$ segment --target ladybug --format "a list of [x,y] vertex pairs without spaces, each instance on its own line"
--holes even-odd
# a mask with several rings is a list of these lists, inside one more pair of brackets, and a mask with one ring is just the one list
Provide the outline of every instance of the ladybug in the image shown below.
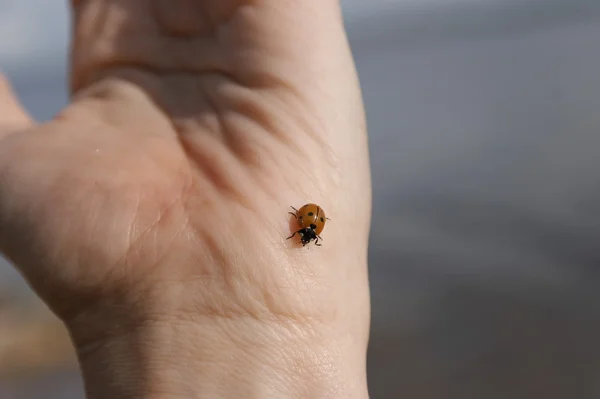
[[326,217],[325,213],[321,207],[315,204],[309,203],[298,209],[291,207],[296,212],[287,212],[296,218],[298,224],[301,228],[295,232],[289,237],[286,239],[290,239],[297,234],[300,236],[300,243],[304,246],[308,244],[313,240],[315,240],[315,245],[320,246],[319,241],[323,239],[318,235],[323,231],[326,221],[330,219]]

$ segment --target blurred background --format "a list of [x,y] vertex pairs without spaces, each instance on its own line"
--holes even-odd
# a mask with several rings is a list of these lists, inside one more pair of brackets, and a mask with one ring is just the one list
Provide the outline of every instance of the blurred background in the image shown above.
[[[364,91],[370,134],[374,197],[370,260],[373,317],[368,369],[371,398],[450,399],[600,399],[600,190],[600,2],[593,0],[342,0],[347,27]],[[66,333],[7,263],[0,263],[0,399],[83,398],[82,385]],[[28,0],[0,0],[0,68],[9,76],[26,106],[40,119],[48,119],[66,103],[67,43],[70,20],[64,1]]]

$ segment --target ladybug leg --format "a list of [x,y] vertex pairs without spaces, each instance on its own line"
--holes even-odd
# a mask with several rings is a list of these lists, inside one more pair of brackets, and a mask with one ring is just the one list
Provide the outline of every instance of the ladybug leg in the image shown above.
[[297,232],[295,232],[290,236],[285,239],[289,239],[288,240],[294,237]]
[[317,235],[318,239],[323,240],[322,237],[321,237]]
[[319,242],[319,238],[321,238],[317,236],[316,240],[315,241],[315,245],[318,246],[322,246],[322,244],[317,243]]
[[297,220],[298,218],[298,217],[295,213],[291,212],[287,212],[296,218]]
[[290,206],[295,212],[299,212],[298,211],[295,207],[291,206]]

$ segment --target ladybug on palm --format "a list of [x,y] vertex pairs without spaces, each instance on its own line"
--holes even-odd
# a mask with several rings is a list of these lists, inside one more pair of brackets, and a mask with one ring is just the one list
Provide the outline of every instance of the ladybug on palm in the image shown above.
[[298,209],[291,207],[296,212],[287,212],[296,218],[300,229],[296,231],[289,237],[286,239],[290,239],[297,234],[300,236],[300,243],[304,246],[314,240],[317,246],[323,245],[318,242],[323,239],[319,235],[323,231],[326,221],[330,219],[326,217],[325,213],[321,207],[315,204],[309,203]]

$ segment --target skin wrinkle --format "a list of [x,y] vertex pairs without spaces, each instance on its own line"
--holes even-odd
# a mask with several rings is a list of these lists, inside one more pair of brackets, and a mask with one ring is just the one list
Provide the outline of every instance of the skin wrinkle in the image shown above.
[[[213,247],[214,243],[213,240],[209,239],[205,233],[200,232],[192,221],[188,221],[188,223],[194,233],[195,240],[199,246],[205,247],[206,249],[200,252],[202,258],[197,262],[193,262],[193,264],[200,266],[193,269],[195,276],[188,273],[184,275],[185,280],[175,279],[169,281],[177,283],[186,282],[200,282],[204,285],[217,284],[221,282],[223,277],[223,269],[220,267],[206,267],[206,265],[219,265],[218,262],[224,260],[219,258]],[[206,291],[210,291],[208,286]]]
[[292,359],[292,366],[297,373],[292,374],[296,376],[296,382],[300,384],[302,381],[302,376],[309,374],[312,376],[317,378],[321,383],[326,384],[329,380],[333,380],[333,377],[339,377],[339,373],[334,365],[335,363],[333,356],[327,353],[317,353],[315,351],[299,358]]
[[[103,70],[104,68],[106,73],[110,73],[109,70],[116,67],[120,64],[121,67],[126,65],[126,64],[118,61],[113,59],[113,60],[109,62],[113,65],[104,65]],[[195,68],[188,72],[201,73],[205,73],[209,71],[203,71],[197,68]],[[291,93],[294,93],[293,85],[287,83],[286,86]],[[141,64],[137,66],[141,69],[146,70],[148,69],[148,65]],[[278,129],[268,128],[266,130],[272,133],[277,133]],[[219,74],[223,75],[224,70],[222,67],[217,69]],[[313,134],[313,137],[321,141],[319,134]],[[281,138],[289,137],[289,135],[283,134],[281,135],[277,135]],[[268,118],[263,117],[257,119],[264,121],[268,121]],[[232,77],[231,73],[225,73],[231,81]],[[182,73],[180,72],[185,72],[178,68],[176,72]],[[161,73],[169,73],[169,71],[162,70]],[[308,133],[312,131],[311,129],[308,129]],[[127,64],[129,67],[134,65]],[[183,63],[183,65],[187,65],[187,63]],[[316,143],[319,145],[323,143]],[[273,76],[271,79],[275,78]],[[281,78],[280,81],[281,84]],[[253,113],[256,114],[256,112]],[[315,113],[309,113],[314,114]]]
[[[240,144],[236,140],[231,137],[232,135],[227,132],[231,132],[231,128],[228,128],[228,118],[224,116],[222,109],[218,107],[215,100],[213,100],[209,94],[209,90],[202,90],[202,89],[198,91],[202,93],[207,105],[212,112],[217,118],[217,122],[219,126],[219,131],[222,133],[221,136],[224,141],[225,145],[235,154],[239,156],[246,153],[243,151],[239,151]],[[240,158],[248,164],[248,156],[243,156]]]
[[[233,271],[231,267],[225,267],[229,264],[227,259],[223,257],[223,252],[218,249],[222,246],[209,234],[205,234],[194,228],[199,241],[207,248],[206,251],[210,255],[211,261],[207,264],[219,265],[211,270],[219,272],[219,276],[207,282],[220,285],[217,291],[221,293],[227,293],[232,294],[236,297],[238,296],[233,288],[231,281]],[[208,301],[204,300],[197,308],[195,313],[200,311],[204,307],[206,316],[216,316],[233,318],[249,313],[246,311],[242,312],[229,309],[226,311],[218,306],[222,301],[218,300],[214,301]],[[211,292],[215,290],[208,289],[207,292]]]
[[[95,195],[91,198],[102,198],[105,204],[108,193],[104,190],[98,190],[98,186],[97,182],[91,182],[87,180],[81,180],[74,181],[70,178],[66,178],[67,175],[63,174],[58,174],[62,178],[58,178],[53,181],[46,181],[46,188],[48,192],[52,194],[48,200],[46,206],[50,207],[54,204],[73,204],[78,205],[79,203],[78,198],[72,198],[69,189],[71,187],[77,186],[87,188],[83,191],[92,191]],[[53,256],[60,257],[59,253],[57,253]],[[71,255],[65,257],[68,258],[73,256]],[[89,219],[87,223],[89,225]]]
[[[210,4],[223,7],[216,10],[205,2],[200,2],[196,0],[154,0],[151,4],[156,25],[160,27],[162,33],[167,37],[180,39],[185,38],[192,38],[202,36],[216,36],[215,33],[219,24],[226,24],[238,8],[246,2],[240,0],[234,1],[217,1]],[[184,10],[196,10],[191,12],[181,12]],[[182,1],[188,6],[182,6]],[[179,4],[173,5],[174,1]]]
[[[229,152],[222,152],[220,155],[212,149],[211,145],[223,145],[223,143],[213,137],[208,136],[196,137],[199,140],[194,140],[185,136],[181,136],[180,139],[184,149],[191,159],[198,157],[202,158],[202,162],[196,162],[198,170],[202,170],[203,173],[216,189],[227,197],[235,200],[248,209],[254,209],[253,205],[244,193],[248,190],[251,185],[247,171],[242,168],[238,160],[233,157]],[[228,164],[227,169],[219,166],[223,164]],[[227,170],[229,174],[224,174],[222,170]],[[206,140],[210,142],[206,146]],[[197,141],[202,139],[202,143]]]
[[[253,88],[269,88],[286,89],[285,92],[292,94],[295,98],[300,100],[299,104],[309,104],[308,95],[302,95],[297,88],[301,87],[306,94],[312,91],[308,88],[312,86],[316,89],[317,87],[313,81],[313,73],[305,70],[299,70],[295,62],[289,60],[289,47],[284,47],[273,45],[251,58],[261,67],[255,68],[248,67],[249,62],[231,62],[237,75],[243,77],[243,81],[248,82],[256,82],[251,86],[247,86]],[[294,113],[301,115],[320,115],[316,110],[305,109],[304,112],[298,112],[298,103],[294,108],[282,107],[282,111],[289,109]],[[313,137],[318,145],[322,144],[321,141],[322,137],[316,132],[324,131],[324,129],[315,129],[308,125],[305,131],[317,133]],[[283,76],[288,76],[305,77],[302,82],[291,82]],[[298,43],[302,42],[304,38],[298,35]],[[276,66],[274,70],[270,70],[265,66]],[[289,75],[289,71],[296,71],[296,74]],[[251,19],[252,17],[246,14],[244,18]],[[278,15],[286,15],[280,11],[279,11]],[[289,34],[286,30],[282,34]],[[272,31],[270,36],[274,36]],[[314,71],[315,74],[320,71]],[[309,50],[306,54],[310,54]],[[277,7],[270,7],[274,9]]]
[[[155,253],[153,257],[155,259],[152,263],[148,263],[147,269],[150,270],[156,269],[161,265],[166,264],[165,260],[171,255],[172,245],[182,233],[183,229],[187,226],[181,225],[171,236],[170,238],[161,239],[160,244],[157,240],[158,236],[154,233],[155,240],[153,244],[153,249],[156,251],[159,246],[165,248],[162,252],[162,254]],[[160,224],[160,220],[157,221],[157,225]],[[129,270],[128,266],[124,270]],[[144,251],[141,248],[140,252]],[[148,283],[154,283],[154,281]]]
[[[221,112],[217,112],[219,122],[223,130],[227,132],[223,137],[226,146],[245,164],[246,168],[256,169],[259,172],[249,176],[252,180],[252,184],[259,186],[261,190],[269,194],[271,198],[278,198],[277,184],[273,184],[276,175],[280,180],[286,177],[277,172],[282,169],[279,167],[273,167],[269,168],[268,165],[276,163],[276,159],[275,155],[287,150],[286,146],[280,147],[277,142],[266,141],[261,137],[265,132],[263,128],[256,120],[249,117],[245,119],[243,115],[234,114],[228,117],[223,117]],[[242,131],[239,126],[245,125],[249,126]],[[250,136],[257,136],[256,140],[249,139]],[[243,139],[236,137],[239,135],[246,135]],[[243,120],[235,121],[240,118],[244,118]],[[269,170],[275,171],[275,173],[269,172]],[[247,143],[252,141],[252,145]],[[257,127],[253,128],[254,123]]]
[[[266,318],[272,318],[273,314],[269,313],[270,307],[270,303],[265,293],[263,284],[266,277],[263,269],[259,266],[252,268],[244,268],[243,264],[244,260],[244,256],[238,252],[237,254],[239,259],[232,262],[235,266],[236,270],[232,274],[232,281],[229,283],[232,284],[240,303],[243,304],[243,310],[256,320],[263,320]],[[246,286],[253,286],[257,288],[250,290],[245,289],[243,284],[247,282]]]
[[[236,310],[230,308],[225,310],[218,305],[221,301],[218,299],[202,303],[201,308],[208,306],[209,311],[206,315],[212,317],[218,316],[233,319],[248,315],[257,320],[265,320],[265,316],[269,316],[267,320],[276,320],[279,322],[287,321],[293,323],[300,321],[311,321],[311,325],[315,322],[322,323],[326,323],[326,320],[318,320],[311,316],[296,312],[292,313],[282,313],[279,306],[268,305],[273,302],[268,300],[258,302],[254,296],[254,305],[258,304],[259,308],[245,306]],[[221,265],[222,276],[222,278],[217,278],[214,282],[222,281],[225,285],[226,291],[238,298],[243,299],[238,292],[239,274],[238,263],[234,260],[221,258],[220,255],[215,256],[215,250],[210,250],[214,262]],[[208,238],[210,236],[200,240],[210,248],[214,248],[219,247],[218,244]],[[257,310],[266,305],[265,311],[260,310],[257,314]],[[278,297],[274,297],[275,303],[279,303]],[[247,301],[242,300],[235,303],[247,303]],[[279,265],[289,270],[292,268],[290,267]],[[224,269],[222,267],[231,264],[233,265]],[[221,253],[217,251],[217,254]]]
[[[256,364],[266,366],[272,371],[280,371],[280,373],[274,373],[273,376],[280,387],[285,387],[290,378],[286,373],[290,366],[290,360],[283,356],[282,358],[282,352],[269,352],[269,357],[259,356],[257,349],[267,349],[273,346],[273,338],[277,339],[277,343],[286,344],[286,339],[291,337],[286,335],[284,339],[282,334],[271,332],[268,334],[257,334],[251,345],[252,350],[248,350],[248,342],[244,343],[236,334],[233,334],[234,330],[224,328],[223,330],[231,342],[241,350],[248,358],[241,364]],[[247,373],[247,366],[238,366],[246,371],[237,377],[243,379],[251,384],[253,376]],[[297,354],[301,356],[304,354]]]
[[[132,249],[135,245],[136,240],[144,234],[141,234],[137,231],[139,227],[136,221],[141,219],[141,215],[142,193],[140,189],[137,196],[135,210],[132,214],[131,221],[125,225],[128,226],[126,237],[128,241],[127,248]],[[121,264],[125,259],[129,257],[126,253],[121,259],[121,262],[117,261],[116,264],[117,265]],[[151,255],[155,256],[157,254],[155,252]]]
[[[143,139],[139,144],[146,144],[150,147],[158,148],[175,142],[176,134],[170,128],[170,121],[165,114],[158,112],[152,122],[152,128],[139,129],[138,125],[137,116],[144,113],[148,107],[153,108],[155,103],[138,85],[113,78],[95,85],[76,95],[82,97],[76,105],[66,108],[57,115],[57,120],[64,124],[68,118],[83,119],[85,107],[94,109],[95,112],[85,114],[85,122],[90,124],[95,128],[105,130],[110,129],[114,131],[125,127],[129,128],[131,133],[139,134]],[[131,98],[141,100],[136,108],[114,106],[106,107],[107,100],[115,100],[122,104]],[[104,115],[117,113],[119,117],[112,116],[102,120]],[[160,156],[159,152],[154,156]]]
[[[319,119],[313,117],[319,114],[309,109],[308,101],[303,101],[304,96],[296,89],[294,84],[288,82],[282,77],[262,71],[258,71],[242,80],[247,81],[258,82],[253,85],[246,85],[245,87],[254,91],[260,90],[265,94],[261,99],[265,104],[264,109],[278,109],[280,113],[290,120],[290,125],[296,125],[298,128],[278,128],[277,123],[273,121],[266,125],[265,130],[278,138],[281,143],[291,148],[294,152],[307,158],[310,153],[302,149],[309,147],[306,138],[300,133],[297,138],[288,134],[289,130],[294,130],[304,133],[309,133],[319,146],[321,139],[319,132],[325,132],[324,123],[319,127],[312,124],[309,120],[301,115],[311,115],[311,120],[319,121]],[[273,117],[268,117],[266,112],[260,114],[261,120],[266,122]],[[256,115],[252,111],[242,113],[251,118]],[[277,96],[267,94],[272,90],[276,90],[279,92]],[[288,103],[294,103],[290,107]],[[283,116],[280,120],[284,120]]]
[[75,18],[74,25],[78,30],[78,34],[74,39],[87,39],[92,36],[95,32],[99,32],[111,25],[107,23],[109,14],[106,6],[101,1],[88,1],[82,0],[86,3],[80,5],[74,10],[73,14]]
[[[258,149],[265,148],[260,152],[259,163],[255,162],[254,165],[259,165],[266,156],[271,162],[275,162],[278,157],[274,156],[282,151],[290,152],[302,158],[309,158],[309,153],[303,150],[300,142],[296,142],[289,138],[289,131],[299,130],[298,128],[280,118],[273,114],[269,114],[267,110],[270,106],[264,101],[264,107],[258,106],[259,100],[247,101],[236,100],[238,104],[233,104],[231,116],[225,119],[226,125],[226,129],[229,133],[229,142],[234,144],[234,150],[238,155],[248,162],[248,156],[243,154],[248,152],[252,149]],[[242,140],[242,138],[247,138],[251,135],[256,136],[256,140]],[[262,138],[265,133],[276,140],[269,140]],[[251,127],[242,129],[238,127],[247,125]],[[261,166],[262,171],[269,169]],[[247,104],[255,104],[248,108]],[[244,147],[235,143],[243,143]],[[274,170],[280,170],[278,167]]]
[[[137,63],[160,66],[164,69],[171,69],[182,70],[178,67],[174,69],[173,65],[188,66],[195,66],[191,69],[197,72],[208,69],[224,70],[222,61],[216,62],[209,60],[222,53],[220,45],[210,38],[202,38],[202,43],[197,40],[190,41],[174,40],[161,34],[152,21],[154,18],[150,15],[141,17],[131,7],[137,7],[137,2],[117,1],[112,0],[104,8],[116,8],[120,7],[124,9],[123,13],[128,16],[128,20],[135,18],[134,23],[119,23],[121,32],[117,33],[121,38],[116,41],[116,48],[107,48],[103,43],[115,43],[104,37],[100,36],[93,45],[83,49],[85,54],[78,58],[90,60],[89,64],[107,62],[128,63]],[[146,49],[146,43],[152,43],[152,49]],[[169,53],[170,57],[162,57],[157,55]],[[207,45],[211,48],[205,48],[206,51],[197,51]],[[85,14],[93,16],[101,11]],[[152,35],[154,40],[148,41],[148,35]],[[126,58],[115,59],[117,55]],[[78,29],[86,24],[80,23]],[[139,22],[149,19],[147,23]],[[208,53],[212,57],[206,57]],[[129,41],[131,37],[134,41]],[[202,57],[197,56],[202,53]]]
[[[228,99],[242,106],[230,106],[235,113],[247,117],[247,121],[251,121],[258,124],[262,130],[279,139],[282,143],[284,147],[291,147],[296,153],[308,156],[309,152],[301,151],[306,145],[301,146],[300,141],[288,139],[290,136],[284,131],[294,130],[298,130],[293,127],[286,129],[277,127],[272,115],[268,115],[266,111],[261,111],[261,108],[266,109],[272,106],[265,104],[266,107],[252,106],[248,109],[246,104],[252,104],[253,100],[234,100]],[[208,105],[207,114],[214,112],[220,122],[220,129],[225,132],[223,136],[230,147],[234,150],[237,155],[243,155],[243,151],[235,151],[235,143],[241,141],[230,137],[234,131],[238,129],[232,127],[228,128],[225,126],[228,118],[222,116],[223,113],[222,108],[227,109],[222,102],[218,104],[223,107],[218,107],[216,102],[207,94],[208,88],[199,90],[205,100],[206,105]],[[149,97],[161,110],[165,111],[165,115],[171,111],[165,103],[161,104],[156,102],[158,98],[165,98],[165,95],[159,95],[158,91],[155,93],[149,92]],[[183,128],[177,121],[172,121],[173,130],[185,136],[185,132],[189,128]],[[197,120],[199,118],[191,115],[187,116],[181,115],[183,117]],[[130,77],[125,74],[124,78],[134,84],[136,84]],[[225,77],[224,83],[230,82],[229,77]],[[216,129],[207,129],[207,131],[219,131]],[[151,75],[157,72],[152,72],[144,71]],[[204,77],[197,77],[198,80],[203,80]],[[116,74],[112,70],[111,75]],[[176,120],[178,115],[174,114]],[[210,78],[207,74],[206,79]],[[263,102],[268,100],[262,99]]]
[[[74,81],[71,92],[76,93],[80,88],[90,86],[108,76],[115,76],[114,72],[123,69],[139,70],[158,75],[175,74],[193,74],[198,75],[210,73],[218,73],[232,78],[233,75],[228,72],[223,61],[206,57],[196,62],[187,59],[194,56],[197,52],[196,48],[200,46],[196,43],[190,43],[188,47],[194,51],[184,48],[177,52],[170,48],[168,53],[179,54],[179,56],[173,55],[169,58],[151,59],[141,54],[149,54],[143,44],[147,42],[147,38],[142,38],[140,43],[129,43],[130,50],[118,52],[110,49],[104,49],[99,45],[95,48],[96,54],[86,56],[87,61],[93,58],[93,62],[88,62],[94,68],[79,66],[78,78]],[[155,40],[153,48],[161,44],[165,49],[177,45],[165,40]],[[213,48],[212,43],[205,43],[209,47],[200,53],[219,55],[219,50]],[[121,47],[127,44],[121,42]],[[89,48],[88,52],[93,51]]]
[[[289,135],[276,133],[283,130],[277,127],[272,115],[262,111],[261,108],[265,110],[269,107],[260,107],[257,105],[248,107],[246,106],[254,103],[259,104],[256,100],[253,101],[242,99],[238,96],[230,96],[224,101],[231,104],[226,106],[222,101],[218,103],[211,99],[211,96],[206,94],[210,87],[205,90],[201,90],[207,103],[218,118],[225,142],[229,147],[236,154],[248,164],[249,156],[252,152],[248,147],[240,147],[240,143],[249,142],[246,136],[246,140],[237,139],[237,135],[246,135],[251,134],[252,130],[247,128],[243,131],[238,128],[245,122],[250,122],[257,125],[261,131],[255,133],[267,132],[274,136],[283,141],[282,150],[290,146],[291,141],[285,139]],[[265,163],[265,156],[272,160],[273,150],[268,151],[265,150],[260,153],[259,157],[260,163]],[[224,109],[232,109],[232,116],[224,116]],[[254,147],[259,146],[261,142],[260,137],[256,140],[250,142],[254,143]],[[240,116],[246,117],[238,123],[234,121]],[[247,90],[247,88],[234,88],[235,91],[243,90]],[[266,185],[265,189],[270,188],[272,185]],[[262,168],[263,171],[268,168]],[[242,93],[249,93],[245,91]],[[251,164],[258,164],[255,162]]]
[[[70,56],[73,69],[77,69],[80,64],[82,59],[86,59],[85,55],[80,53],[82,49],[89,52],[89,49],[79,45],[79,42],[89,42],[91,37],[93,37],[95,32],[100,32],[102,27],[111,26],[107,23],[108,15],[108,11],[103,12],[102,2],[96,1],[89,1],[83,0],[78,6],[74,13],[75,18],[74,25],[77,32],[72,43]],[[77,82],[81,80],[81,76],[77,76],[71,73],[70,80],[71,91],[75,93],[77,87],[82,87]]]
[[[82,253],[88,253],[87,259],[84,258],[77,261],[73,260],[73,262],[78,262],[82,264],[91,264],[92,259],[99,257],[92,250],[94,244],[98,237],[94,234],[95,235],[88,235],[87,237],[89,246],[88,247],[88,251]],[[110,268],[105,276],[103,280],[106,282],[109,282],[115,280],[119,280],[117,276],[117,272],[116,268]],[[98,224],[99,217],[94,218],[92,214],[92,218],[87,222],[93,226]],[[93,274],[93,271],[88,269],[83,269],[87,272],[85,277],[84,275],[84,280],[89,280],[90,278],[89,274]],[[99,196],[95,196],[96,202],[101,203],[106,201],[106,198]],[[110,284],[101,284],[100,287],[106,287],[110,286]],[[99,185],[95,184],[94,183],[94,189]],[[95,208],[93,205],[89,208]],[[124,278],[122,281],[126,281]],[[100,212],[97,213],[99,216]]]
[[[276,134],[281,129],[277,129],[271,126],[267,126],[266,128],[265,126],[265,131],[267,131],[272,134],[274,134],[275,132],[275,136],[281,138],[290,137],[292,137],[286,134]],[[270,119],[266,115],[263,117],[257,119],[263,121],[263,123],[268,123],[266,122]],[[323,187],[327,185],[329,183],[324,182],[320,182],[318,185],[319,187]],[[221,120],[221,124],[225,123],[221,116],[221,112],[217,114]],[[251,110],[248,114],[248,116],[256,120],[256,115],[250,116],[250,115]],[[313,134],[312,136],[318,138],[319,140],[320,141],[324,141],[320,139],[318,134]],[[316,146],[313,148],[320,148],[318,147],[323,144],[320,143],[316,143]],[[291,145],[290,140],[286,140],[287,141],[283,144]],[[179,131],[179,129],[176,125],[172,126],[174,127],[175,131]],[[297,145],[294,147],[298,149],[303,147]],[[162,97],[152,96],[152,98],[160,98]],[[161,109],[165,108],[159,104],[158,104]],[[213,109],[217,109],[216,108],[213,104]],[[209,100],[207,95],[205,99]],[[104,72],[109,73],[109,70]],[[256,111],[259,108],[255,108]],[[302,142],[306,143],[306,140]],[[300,163],[304,165],[304,162]],[[310,174],[309,170],[308,172],[307,170],[308,174]],[[322,192],[322,189],[318,190]],[[227,133],[225,136],[228,137]],[[210,173],[210,168],[209,171]]]
[[[125,263],[123,258],[116,262],[115,266],[112,267],[107,270],[107,275],[103,278],[108,281],[117,280],[124,278],[119,276],[123,273],[127,271],[122,268],[118,266]],[[127,252],[130,254],[133,249],[132,248],[136,245],[127,246]],[[159,218],[166,216],[164,212],[168,212],[168,209],[164,209]],[[146,233],[152,230],[157,224],[153,224],[146,232]],[[105,286],[104,283],[99,286]],[[106,286],[109,286],[108,283]],[[86,270],[88,269],[83,269]]]
[[[218,300],[209,301],[209,305],[212,310],[208,315],[213,317],[216,315],[225,316],[229,318],[234,318],[246,315],[252,315],[255,319],[264,320],[266,315],[273,316],[275,320],[281,322],[286,320],[295,323],[299,321],[312,321],[313,323],[318,320],[311,316],[303,314],[303,312],[295,312],[291,314],[286,312],[282,313],[278,306],[268,306],[272,302],[268,300],[255,302],[255,304],[262,304],[260,307],[267,305],[267,312],[257,312],[252,308],[245,307],[237,310],[228,309],[225,315],[223,309],[217,306],[220,301]],[[225,281],[225,285],[229,287],[227,292],[235,293],[238,291],[237,286],[234,282],[239,283],[239,278],[238,262],[229,260],[233,267],[221,270]],[[215,247],[215,243],[208,242],[204,240],[204,244],[210,247]],[[213,261],[218,264],[225,265],[229,264],[222,260],[218,261]],[[292,267],[282,266],[291,271]],[[319,320],[320,323],[326,323],[326,320]],[[277,297],[274,297],[275,301],[274,303],[278,303]],[[214,251],[211,251],[213,259],[214,257]],[[247,303],[243,299],[240,303]],[[216,279],[215,282],[223,280]],[[240,297],[236,293],[235,297]]]
[[[163,98],[167,98],[162,105],[166,112],[172,115],[172,122],[177,131],[180,135],[189,135],[201,130],[209,134],[219,138],[225,137],[221,120],[221,115],[217,113],[214,105],[207,93],[201,89],[200,78],[190,74],[174,74],[165,78],[173,86],[178,87],[177,96],[172,95],[173,91],[164,93]],[[194,104],[194,107],[186,107],[186,104]],[[207,123],[206,117],[210,118]]]
[[[277,109],[290,120],[294,122],[299,128],[295,130],[308,134],[315,144],[307,146],[316,148],[324,144],[327,130],[327,123],[320,123],[319,112],[308,105],[310,101],[304,100],[309,96],[301,94],[299,90],[295,88],[296,85],[273,73],[269,74],[263,70],[252,75],[248,80],[263,83],[259,86],[255,85],[251,88],[267,90],[268,89],[281,91],[282,87],[284,94],[278,93],[278,96],[266,96],[267,98],[272,99],[273,103],[268,106],[269,109]],[[278,134],[283,143],[288,145],[293,144],[298,153],[310,143],[304,135],[298,135],[303,138],[300,140],[294,138],[281,129],[273,129],[273,133],[282,132],[282,134]],[[288,65],[287,69],[295,70],[295,65]],[[287,65],[282,65],[281,69],[286,70]],[[260,75],[264,78],[262,80],[256,75]],[[307,85],[302,88],[307,90]],[[287,104],[294,104],[291,106]]]
[[[125,266],[130,263],[126,260],[131,257],[131,253],[134,252],[139,242],[143,241],[149,235],[155,231],[158,225],[160,225],[174,207],[181,204],[182,200],[180,196],[175,196],[172,202],[165,207],[160,209],[156,218],[151,225],[144,229],[133,241],[126,245],[127,249],[123,255],[119,257],[115,263],[115,268],[118,268],[119,264]],[[164,249],[165,255],[169,252],[168,246]],[[139,203],[135,206],[139,212]]]
[[[200,147],[194,145],[190,142],[186,140],[184,135],[180,140],[184,146],[184,149],[188,145],[193,145],[195,150],[196,149]],[[226,187],[235,191],[234,186],[235,185],[226,185],[228,186],[223,186],[220,188],[224,188]],[[173,126],[174,130],[178,130],[177,126],[173,125],[173,121],[171,124]],[[209,172],[209,176],[211,173],[211,169],[205,169],[205,172]],[[208,163],[204,163],[205,165],[210,164],[210,162]],[[193,151],[189,151],[187,152],[193,153]],[[205,155],[208,152],[204,151]],[[231,158],[232,162],[235,159]],[[221,181],[220,179],[217,181]]]
[[[258,316],[254,302],[251,304],[244,300],[248,293],[244,289],[240,290],[240,286],[239,282],[243,279],[244,275],[243,269],[239,260],[231,259],[225,255],[227,253],[226,248],[227,244],[222,239],[217,242],[214,239],[215,243],[211,246],[218,248],[218,253],[220,261],[219,264],[222,271],[222,281],[224,286],[225,296],[232,295],[236,300],[237,307],[236,312],[248,314],[255,318]],[[251,279],[255,281],[256,277]]]

